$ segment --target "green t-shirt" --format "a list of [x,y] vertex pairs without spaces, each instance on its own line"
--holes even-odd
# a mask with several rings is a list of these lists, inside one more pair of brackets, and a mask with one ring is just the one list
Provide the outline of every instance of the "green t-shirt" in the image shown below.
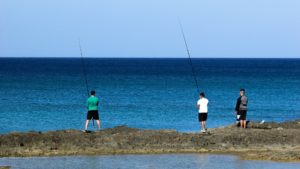
[[90,96],[87,100],[87,107],[89,111],[92,110],[98,110],[99,99],[95,96]]

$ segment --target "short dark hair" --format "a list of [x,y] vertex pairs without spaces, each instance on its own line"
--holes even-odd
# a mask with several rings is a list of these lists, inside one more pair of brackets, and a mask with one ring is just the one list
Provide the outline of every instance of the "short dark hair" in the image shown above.
[[205,93],[203,91],[202,93],[201,91],[200,96],[205,97]]
[[95,95],[96,93],[93,89],[91,92],[91,95]]
[[239,90],[245,92],[245,89],[242,88]]

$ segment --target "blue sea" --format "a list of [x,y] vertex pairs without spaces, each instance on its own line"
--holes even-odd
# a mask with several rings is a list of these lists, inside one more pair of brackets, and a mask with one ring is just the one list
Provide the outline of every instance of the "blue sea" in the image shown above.
[[[198,120],[196,106],[198,95],[191,68],[188,59],[116,59],[84,58],[89,90],[95,89],[100,100],[100,115],[103,128],[109,128],[121,125],[145,129],[173,129],[183,132],[191,132],[200,130]],[[14,131],[43,131],[63,129],[83,129],[86,116],[86,106],[87,92],[80,58],[0,58],[0,133],[8,133]],[[248,120],[253,121],[273,121],[280,122],[300,118],[300,59],[192,59],[200,89],[205,92],[209,101],[208,128],[224,126],[231,124],[235,121],[234,109],[236,100],[239,95],[239,88],[245,88],[249,101]],[[92,130],[97,128],[91,125]]]

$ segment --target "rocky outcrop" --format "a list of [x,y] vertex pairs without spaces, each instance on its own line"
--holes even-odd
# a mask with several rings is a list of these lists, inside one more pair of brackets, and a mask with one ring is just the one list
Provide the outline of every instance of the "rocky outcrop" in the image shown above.
[[35,156],[75,155],[91,155],[114,154],[135,154],[170,153],[225,153],[236,154],[246,159],[258,159],[282,161],[300,161],[300,121],[278,123],[266,123],[262,124],[250,122],[247,129],[238,128],[234,125],[215,129],[210,129],[208,133],[183,133],[172,130],[145,130],[130,128],[122,126],[90,133],[86,133],[76,130],[65,130],[42,132],[13,133],[0,135],[0,156],[5,157],[14,156],[18,157]]

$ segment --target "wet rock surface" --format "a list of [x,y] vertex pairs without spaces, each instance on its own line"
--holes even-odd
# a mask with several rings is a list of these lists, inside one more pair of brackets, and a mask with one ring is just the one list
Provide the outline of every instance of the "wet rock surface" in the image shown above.
[[90,133],[86,133],[76,130],[63,130],[44,132],[31,132],[21,133],[15,132],[13,133],[0,135],[0,157],[6,157],[13,156],[17,157],[38,156],[73,155],[91,155],[114,154],[135,154],[170,153],[209,153],[236,154],[245,159],[272,160],[279,161],[300,161],[300,120],[281,123],[266,123],[262,124],[254,122],[250,122],[247,129],[238,128],[234,125],[220,128],[210,129],[208,133],[183,133],[172,130],[145,130],[130,128],[122,126]]

